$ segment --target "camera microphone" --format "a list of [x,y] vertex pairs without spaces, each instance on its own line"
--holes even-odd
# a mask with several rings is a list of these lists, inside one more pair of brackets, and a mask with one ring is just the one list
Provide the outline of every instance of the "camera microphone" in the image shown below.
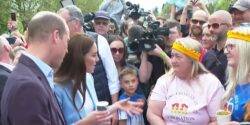
[[140,26],[139,25],[135,25],[131,27],[128,32],[128,39],[131,43],[132,42],[136,40],[140,39],[144,29]]
[[128,1],[127,3],[126,1],[126,6],[131,6],[132,4],[132,3]]

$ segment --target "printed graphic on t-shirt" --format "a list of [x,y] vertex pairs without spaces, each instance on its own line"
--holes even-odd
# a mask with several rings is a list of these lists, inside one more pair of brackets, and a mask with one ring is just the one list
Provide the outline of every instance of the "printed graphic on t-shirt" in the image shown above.
[[[166,100],[166,104],[165,108],[169,109],[171,110],[165,110],[164,115],[167,121],[172,121],[172,122],[176,121],[184,123],[193,123],[193,121],[197,121],[200,117],[196,117],[198,116],[207,111],[205,109],[206,102],[205,104],[205,99],[203,100],[199,99],[199,102],[198,99],[192,93],[188,92],[178,92],[171,94],[167,95]],[[199,96],[198,98],[200,98]]]

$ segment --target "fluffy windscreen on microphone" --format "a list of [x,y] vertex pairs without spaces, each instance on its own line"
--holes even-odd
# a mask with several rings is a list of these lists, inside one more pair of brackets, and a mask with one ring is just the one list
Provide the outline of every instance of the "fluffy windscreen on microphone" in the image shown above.
[[128,32],[128,41],[131,42],[135,41],[137,39],[138,41],[141,37],[141,35],[142,35],[144,30],[143,27],[142,27],[138,25],[135,25],[131,27]]

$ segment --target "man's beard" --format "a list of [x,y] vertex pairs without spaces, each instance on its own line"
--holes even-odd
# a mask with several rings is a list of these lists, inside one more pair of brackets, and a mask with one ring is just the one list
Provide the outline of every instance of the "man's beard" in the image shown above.
[[191,26],[191,31],[192,35],[196,37],[200,37],[202,34],[202,28],[201,27],[193,26],[192,28]]
[[211,37],[212,41],[214,41],[218,42],[222,41],[226,39],[226,32],[224,32],[226,31],[222,32],[218,34],[213,34]]

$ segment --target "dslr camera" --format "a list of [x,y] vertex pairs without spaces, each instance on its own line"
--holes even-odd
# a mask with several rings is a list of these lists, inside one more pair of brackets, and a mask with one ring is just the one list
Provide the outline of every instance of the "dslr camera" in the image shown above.
[[84,25],[83,26],[86,31],[89,31],[94,32],[94,28],[92,22],[92,21],[94,18],[95,17],[95,13],[91,12],[89,13],[88,13],[85,15],[84,15],[83,19],[84,17]]
[[128,8],[127,7],[128,11],[128,16],[134,20],[138,20],[141,16],[147,16],[151,13],[147,12],[143,12],[145,11],[142,9],[140,9],[139,4],[133,4],[130,2],[126,2],[126,5]]
[[160,46],[164,44],[164,40],[163,36],[168,36],[169,34],[169,29],[165,27],[159,27],[160,23],[157,21],[153,21],[148,24],[148,30],[143,31],[140,35],[140,37],[133,40],[134,41],[129,41],[129,45],[128,45],[131,50],[135,52],[148,51],[150,51],[156,48],[155,44],[161,45]]

